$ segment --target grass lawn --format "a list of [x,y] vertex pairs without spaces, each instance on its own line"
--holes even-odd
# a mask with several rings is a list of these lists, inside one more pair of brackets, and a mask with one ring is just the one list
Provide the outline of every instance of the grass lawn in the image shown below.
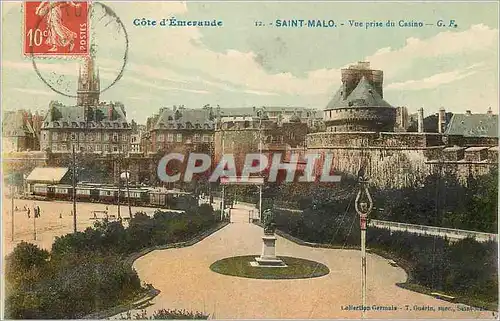
[[287,267],[254,267],[250,265],[259,255],[251,255],[247,256],[242,256],[226,258],[215,262],[210,266],[211,270],[221,274],[248,278],[265,279],[291,279],[310,278],[323,276],[329,273],[328,267],[323,264],[313,261],[298,258],[281,256],[280,258],[286,263]]

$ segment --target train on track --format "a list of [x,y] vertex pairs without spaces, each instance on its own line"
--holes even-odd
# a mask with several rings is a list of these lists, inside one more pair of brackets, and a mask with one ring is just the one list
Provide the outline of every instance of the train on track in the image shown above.
[[[130,204],[136,206],[150,206],[174,209],[182,209],[186,206],[197,205],[198,201],[196,197],[190,193],[177,190],[171,190],[164,188],[158,188],[139,186],[129,186],[128,191],[126,187],[121,187],[119,190],[117,186],[91,183],[82,183],[76,185],[76,197],[77,201],[115,204],[128,204],[128,195],[130,198]],[[28,195],[50,200],[64,200],[68,201],[73,200],[73,185],[58,184],[54,185],[48,184],[34,184]]]

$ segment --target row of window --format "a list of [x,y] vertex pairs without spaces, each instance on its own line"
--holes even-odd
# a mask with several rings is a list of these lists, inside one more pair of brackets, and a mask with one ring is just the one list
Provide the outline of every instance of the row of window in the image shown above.
[[333,110],[329,110],[324,112],[324,117],[326,118],[330,118],[332,117],[332,113],[339,113],[346,112],[348,110],[351,114],[355,112],[355,110],[354,109],[335,109]]
[[[53,141],[65,141],[69,140],[76,141],[76,140],[83,141],[112,141],[117,142],[121,140],[123,142],[128,142],[130,136],[126,134],[112,133],[103,132],[105,133],[98,132],[94,133],[83,133],[85,132],[77,133],[64,133],[53,132],[51,135]],[[43,133],[43,139],[47,141],[47,133]]]
[[[214,136],[205,134],[205,135],[198,134],[194,134],[193,137],[193,141],[196,142],[208,142],[206,143],[213,141],[213,137]],[[160,142],[174,142],[174,135],[173,133],[172,133],[165,134],[159,134],[157,137],[157,141]],[[183,141],[183,137],[181,133],[177,133],[176,135],[175,133],[175,142],[181,142]]]
[[[202,128],[202,125],[197,123],[198,124],[193,125],[189,122],[188,122],[183,125],[182,123],[175,123],[177,124],[171,123],[166,124],[164,123],[160,123],[159,126],[160,129],[167,129],[165,128],[172,129],[206,129],[208,130],[213,128],[213,125],[209,124],[204,124]],[[173,120],[173,119],[169,119],[171,118],[170,116],[168,120]]]
[[[62,122],[54,121],[53,123],[53,127],[62,127],[83,128],[97,128],[95,127],[102,128],[129,128],[128,123],[124,122],[123,123],[113,122],[114,123],[108,122],[95,122],[97,123],[91,122],[88,123],[84,122],[71,122],[71,126],[69,122]],[[49,122],[45,122],[45,127],[49,127]]]
[[[96,144],[94,145],[88,145],[76,147],[76,150],[78,150],[82,152],[120,152],[118,151],[126,152],[127,150],[127,146],[123,145],[118,146],[116,145],[100,144]],[[51,150],[56,152],[59,151],[68,151],[72,150],[72,146],[65,144],[52,144],[51,149]]]

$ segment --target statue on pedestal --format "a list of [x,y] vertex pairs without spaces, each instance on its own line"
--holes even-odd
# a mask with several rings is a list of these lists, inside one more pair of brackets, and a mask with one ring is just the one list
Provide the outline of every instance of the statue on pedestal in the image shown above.
[[276,225],[274,219],[274,215],[271,209],[266,209],[263,214],[264,218],[264,234],[267,235],[274,235],[276,229]]

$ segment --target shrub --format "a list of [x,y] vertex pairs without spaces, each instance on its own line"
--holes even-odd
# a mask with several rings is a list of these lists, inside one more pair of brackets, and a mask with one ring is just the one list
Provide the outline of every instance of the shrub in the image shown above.
[[[120,222],[98,222],[90,229],[56,238],[50,253],[40,249],[35,245],[24,242],[18,245],[6,259],[6,317],[14,319],[60,319],[67,318],[78,319],[88,314],[115,306],[125,300],[131,299],[141,291],[140,281],[135,271],[124,265],[124,258],[134,252],[150,246],[185,241],[213,226],[217,223],[212,207],[207,205],[181,213],[165,211],[157,211],[152,218],[142,213],[137,213],[130,221],[129,226],[126,230]],[[173,310],[159,310],[152,318],[208,318],[202,314]]]

